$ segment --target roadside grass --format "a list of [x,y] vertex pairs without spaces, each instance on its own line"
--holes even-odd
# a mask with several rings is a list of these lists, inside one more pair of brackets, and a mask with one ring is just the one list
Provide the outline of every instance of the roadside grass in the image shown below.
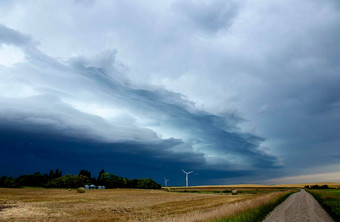
[[308,192],[312,194],[315,198],[324,208],[330,215],[335,221],[340,221],[340,190],[338,189],[324,189],[320,190],[306,189]]
[[291,192],[287,193],[284,193],[274,198],[270,201],[260,206],[254,208],[250,208],[235,215],[231,215],[221,219],[213,220],[213,222],[254,222],[263,221],[268,214],[277,206],[280,204],[290,196],[290,195],[295,192]]

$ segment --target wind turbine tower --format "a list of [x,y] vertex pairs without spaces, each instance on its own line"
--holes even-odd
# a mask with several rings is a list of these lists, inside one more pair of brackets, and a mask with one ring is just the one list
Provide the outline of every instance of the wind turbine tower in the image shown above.
[[188,187],[188,175],[194,172],[194,171],[187,172],[182,169],[182,170],[186,175],[186,187]]
[[169,180],[165,178],[164,177],[165,187],[167,187],[167,183]]

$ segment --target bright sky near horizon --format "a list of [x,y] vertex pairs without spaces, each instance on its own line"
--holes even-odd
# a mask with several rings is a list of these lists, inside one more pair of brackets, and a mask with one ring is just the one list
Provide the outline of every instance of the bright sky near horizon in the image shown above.
[[84,1],[5,1],[0,1],[0,144],[0,175],[29,173],[59,168],[66,172],[75,173],[84,168],[96,173],[102,168],[124,177],[152,177],[161,183],[166,176],[175,185],[184,185],[184,176],[180,169],[196,171],[190,177],[191,185],[246,183],[294,183],[331,181],[340,183],[340,65],[340,5],[338,0],[313,1],[303,0],[297,2],[292,0],[276,1],[267,0],[225,1],[221,0],[107,1],[88,0]]

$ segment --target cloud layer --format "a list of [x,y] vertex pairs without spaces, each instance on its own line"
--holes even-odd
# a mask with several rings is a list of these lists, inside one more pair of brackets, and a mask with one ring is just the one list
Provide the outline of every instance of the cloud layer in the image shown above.
[[[0,74],[3,81],[1,87],[2,91],[0,117],[4,126],[11,130],[18,129],[27,133],[44,133],[48,136],[54,135],[76,139],[90,140],[98,145],[93,145],[91,152],[102,152],[99,144],[110,144],[114,152],[135,152],[140,154],[140,163],[147,152],[151,162],[164,161],[181,162],[191,168],[205,170],[209,168],[219,171],[263,169],[279,167],[278,159],[258,149],[262,138],[252,134],[241,132],[236,125],[240,120],[232,115],[219,116],[197,109],[194,104],[185,99],[183,95],[152,86],[147,89],[141,87],[128,81],[120,71],[117,64],[115,51],[107,51],[93,58],[74,57],[62,62],[44,54],[37,49],[34,43],[23,35],[6,27],[2,27],[3,36],[11,36],[22,41],[6,42],[21,49],[25,54],[25,59],[29,62],[22,62],[10,67],[2,67]],[[30,147],[26,152],[36,155],[41,152]],[[4,139],[3,143],[10,147],[11,142]],[[72,149],[77,150],[78,143]],[[56,151],[46,150],[47,153]],[[54,146],[54,149],[61,149]]]
[[[54,135],[78,151],[76,140],[92,141],[88,149],[94,154],[109,146],[111,151],[117,156],[129,151],[130,155],[123,157],[130,165],[134,162],[142,164],[145,156],[151,162],[174,170],[182,164],[200,172],[215,172],[209,181],[217,183],[239,175],[237,182],[266,179],[276,175],[291,178],[296,175],[311,174],[310,168],[322,173],[330,169],[339,170],[335,156],[339,155],[339,122],[340,80],[338,60],[340,55],[338,35],[340,31],[339,5],[334,1],[301,1],[297,4],[290,0],[283,2],[261,1],[217,1],[163,1],[158,3],[133,1],[118,2],[88,1],[41,2],[33,4],[19,2],[1,3],[0,10],[4,18],[0,31],[0,48],[15,59],[2,60],[0,64],[0,117],[4,132],[16,130],[29,134],[45,132],[49,136]],[[2,138],[3,149],[10,149],[13,145],[10,141]],[[53,145],[53,153],[61,148]],[[131,153],[138,154],[135,158]]]

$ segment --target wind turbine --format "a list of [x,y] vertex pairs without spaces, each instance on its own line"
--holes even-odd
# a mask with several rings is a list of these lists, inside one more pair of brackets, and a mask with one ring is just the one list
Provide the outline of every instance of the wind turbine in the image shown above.
[[169,181],[171,180],[169,180],[165,178],[164,177],[165,187],[167,187],[167,182]]
[[194,172],[194,171],[187,172],[182,169],[182,170],[186,175],[186,187],[188,187],[188,175]]

